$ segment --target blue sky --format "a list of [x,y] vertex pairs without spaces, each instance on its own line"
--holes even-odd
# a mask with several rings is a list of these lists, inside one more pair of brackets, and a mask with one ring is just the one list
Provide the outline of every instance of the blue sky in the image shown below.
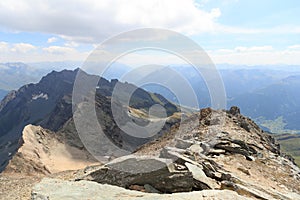
[[[61,61],[69,60],[84,61],[94,48],[103,41],[121,32],[127,31],[138,28],[148,27],[169,29],[183,34],[195,41],[206,51],[215,63],[246,64],[246,65],[287,64],[300,65],[300,1],[294,0],[202,0],[195,1],[189,0],[142,1],[138,0],[127,1],[117,0],[92,0],[88,1],[82,0],[23,0],[7,1],[1,0],[0,5],[0,62],[24,62]],[[150,58],[143,52],[132,56],[132,62],[127,58],[127,63],[141,62]],[[171,58],[164,55],[159,58],[162,63],[169,63]]]

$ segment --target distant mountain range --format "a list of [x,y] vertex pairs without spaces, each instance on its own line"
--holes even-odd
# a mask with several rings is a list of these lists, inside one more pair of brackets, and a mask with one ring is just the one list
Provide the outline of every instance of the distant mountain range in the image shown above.
[[[239,106],[242,113],[252,118],[266,130],[273,132],[300,132],[299,97],[298,93],[300,85],[299,77],[300,71],[296,66],[277,66],[273,68],[268,66],[256,67],[221,65],[219,71],[221,77],[226,91],[228,108],[233,105]],[[181,91],[187,92],[187,85],[182,83],[179,79],[185,78],[187,83],[191,85],[192,90],[195,91],[198,105],[191,101],[180,102],[187,106],[203,108],[211,106],[210,95],[204,78],[191,66],[170,66],[148,74],[146,78],[142,76],[145,72],[143,70],[137,71],[129,76],[125,77],[122,81],[126,81],[138,85],[138,81],[144,81],[148,80],[154,84],[141,85],[142,88],[148,91],[162,95],[172,102],[179,103],[175,94],[167,88],[154,83],[162,83],[171,85]],[[46,74],[52,66],[57,68],[64,64],[70,68],[73,65],[80,65],[80,63],[39,63],[27,65],[22,63],[8,63],[4,64],[0,64],[0,99],[7,94],[9,90],[16,89],[26,84],[38,81],[42,75]],[[129,66],[124,65],[116,63],[106,70],[103,76],[108,79],[120,78],[128,72],[132,70]],[[170,69],[175,72],[170,74]],[[177,74],[175,79],[172,75]],[[137,80],[142,77],[143,80]]]
[[[264,69],[220,69],[219,72],[224,84],[225,91],[227,96],[227,104],[228,108],[235,105],[241,108],[241,112],[255,120],[263,128],[268,131],[277,132],[282,132],[287,131],[295,133],[300,133],[300,96],[298,91],[300,91],[300,71],[295,71]],[[179,88],[180,91],[188,92],[187,87],[179,79],[184,79],[188,82],[195,93],[198,100],[198,104],[200,108],[211,106],[210,95],[206,84],[205,79],[210,77],[202,77],[194,68],[186,66],[184,67],[177,66],[173,67],[167,67],[149,74],[145,79],[150,80],[154,83],[163,83],[167,85],[171,85],[175,88]],[[160,93],[170,100],[179,103],[174,93],[161,85],[155,84],[149,84],[143,87],[152,92]],[[170,71],[174,71],[177,77],[173,79]],[[190,105],[188,101],[186,106],[196,107],[194,103]]]
[[[238,96],[231,101],[230,100],[230,104],[240,106],[245,114],[250,116],[255,119],[258,119],[262,125],[269,126],[269,131],[274,131],[279,130],[280,126],[283,128],[293,130],[300,130],[300,89],[300,76],[290,76],[282,80],[261,89],[258,89]],[[266,120],[272,120],[275,122],[277,118],[277,127],[273,122],[268,124]]]
[[0,89],[5,90],[12,90],[17,89],[23,85],[34,82],[38,82],[41,77],[48,72],[49,72],[49,68],[37,67],[33,67],[23,63],[1,63],[0,66]]

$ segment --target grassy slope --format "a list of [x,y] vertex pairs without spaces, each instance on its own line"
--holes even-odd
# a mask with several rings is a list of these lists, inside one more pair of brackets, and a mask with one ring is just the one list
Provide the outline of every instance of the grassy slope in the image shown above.
[[300,166],[300,135],[298,134],[276,134],[274,135],[277,140],[280,144],[283,152],[284,152],[291,155],[295,158],[295,162]]

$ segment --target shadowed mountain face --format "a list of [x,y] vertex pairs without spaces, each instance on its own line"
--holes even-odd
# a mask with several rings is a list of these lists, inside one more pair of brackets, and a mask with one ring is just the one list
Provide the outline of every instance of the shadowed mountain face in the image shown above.
[[[77,105],[72,105],[72,94],[74,82],[79,69],[72,71],[68,70],[64,70],[60,72],[53,71],[46,76],[42,78],[40,82],[36,84],[29,84],[22,87],[17,91],[10,92],[3,100],[0,104],[0,117],[1,157],[0,155],[1,170],[7,163],[9,156],[13,155],[17,148],[22,131],[26,125],[31,124],[41,126],[55,132],[66,126],[74,126],[72,122],[72,106],[79,106]],[[130,107],[146,111],[155,104],[159,104],[165,107],[168,115],[172,115],[173,113],[179,111],[177,107],[159,95],[149,93],[131,84],[118,82],[118,80],[112,80],[111,82],[99,77],[86,74],[87,81],[90,79],[98,78],[99,82],[97,87],[95,100],[96,104],[96,109],[98,120],[106,133],[117,146],[123,147],[129,150],[132,150],[150,140],[152,138],[137,140],[127,135],[120,130],[114,121],[111,109],[111,102],[110,98],[113,90],[116,84],[120,85],[125,92],[127,88],[134,91],[129,104]],[[120,110],[118,111],[124,114],[124,120],[130,120],[127,114],[127,109],[116,98],[115,103]]]

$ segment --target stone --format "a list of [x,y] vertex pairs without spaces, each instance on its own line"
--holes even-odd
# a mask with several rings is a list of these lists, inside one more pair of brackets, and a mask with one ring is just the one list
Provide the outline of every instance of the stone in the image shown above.
[[217,155],[224,154],[227,152],[225,150],[221,149],[210,149],[209,153],[207,154],[210,155]]
[[211,149],[209,144],[204,142],[200,142],[202,143],[200,145],[203,150],[203,154],[206,155],[210,152]]
[[129,188],[130,190],[134,190],[144,192],[146,192],[145,188],[143,187],[145,186],[135,185],[130,185]]
[[206,175],[202,169],[197,166],[194,165],[189,163],[185,163],[185,164],[188,169],[192,174],[194,179],[201,182],[202,183],[207,187],[203,188],[200,189],[218,189],[219,187],[215,180],[208,177]]
[[265,200],[274,199],[273,196],[270,195],[262,191],[258,190],[254,188],[247,187],[242,185],[233,183],[229,181],[222,181],[221,185],[221,189],[226,189],[236,191],[238,194],[246,196],[253,197],[259,199]]
[[198,165],[200,164],[195,161],[186,156],[185,156],[182,154],[169,149],[165,149],[165,148],[161,151],[160,156],[160,158],[164,158],[171,159],[176,163],[183,165],[186,163],[184,162],[188,162],[192,164],[200,166]]
[[250,174],[249,170],[245,168],[240,166],[240,167],[237,168],[237,169],[245,174],[250,176]]
[[156,189],[152,186],[148,184],[145,184],[144,187],[145,192],[150,193],[162,193]]
[[249,198],[240,195],[233,191],[227,190],[210,190],[196,191],[185,193],[164,194],[146,193],[131,190],[127,190],[123,188],[115,186],[104,184],[99,184],[95,182],[87,181],[77,181],[77,182],[55,179],[45,178],[39,183],[34,186],[32,190],[31,197],[32,200],[63,200],[67,199],[78,200],[88,199],[97,200],[114,200],[118,199],[127,200],[136,200],[134,199],[149,200],[157,199],[164,200],[208,200],[212,199],[217,200],[249,200]]
[[239,108],[236,106],[232,106],[229,111],[229,113],[233,115],[234,116],[238,115],[239,113],[240,115],[240,108]]
[[192,145],[187,149],[193,153],[198,154],[202,154],[204,151],[202,147],[198,144],[194,144]]
[[190,146],[194,144],[194,142],[188,140],[184,140],[182,139],[176,138],[176,143],[175,147],[181,149],[186,149],[190,147]]
[[200,120],[201,120],[207,117],[212,113],[212,109],[210,108],[203,108],[205,109],[201,109],[200,112]]
[[86,180],[93,181],[104,184],[109,184],[118,186],[128,188],[132,185],[138,185],[142,186],[148,184],[155,188],[157,190],[163,193],[186,192],[192,190],[193,186],[193,178],[192,173],[186,170],[178,171],[175,168],[174,163],[172,163],[170,159],[166,159],[149,157],[139,157],[132,155],[126,156],[116,159],[112,162],[107,164],[101,168],[91,172],[76,180]]

